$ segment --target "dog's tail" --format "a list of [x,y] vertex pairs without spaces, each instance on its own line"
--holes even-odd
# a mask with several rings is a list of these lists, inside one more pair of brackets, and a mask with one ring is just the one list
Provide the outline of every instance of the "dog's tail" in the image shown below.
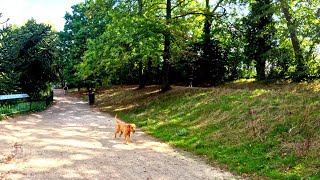
[[117,118],[117,113],[115,116],[115,122],[117,123],[121,121],[118,119]]

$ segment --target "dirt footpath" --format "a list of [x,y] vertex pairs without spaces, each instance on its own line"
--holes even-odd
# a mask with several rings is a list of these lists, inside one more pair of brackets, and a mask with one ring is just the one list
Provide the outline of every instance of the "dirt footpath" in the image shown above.
[[63,95],[62,90],[55,90],[55,104],[43,112],[12,118],[6,120],[0,121],[0,179],[98,179],[133,179],[137,180],[144,179],[187,180],[204,179],[239,179],[230,173],[210,166],[188,153],[177,151],[164,143],[160,142],[138,130],[133,136],[133,143],[127,145],[118,139],[114,139],[114,133],[115,123],[113,117],[107,114],[99,112],[77,98]]

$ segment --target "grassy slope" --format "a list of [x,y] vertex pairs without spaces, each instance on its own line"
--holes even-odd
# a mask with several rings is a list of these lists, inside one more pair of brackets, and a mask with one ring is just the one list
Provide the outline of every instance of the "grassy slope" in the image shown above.
[[152,86],[142,90],[137,90],[132,86],[114,87],[103,89],[97,94],[97,105],[104,111],[118,114],[124,120],[135,123],[148,133],[171,144],[200,155],[212,163],[217,164],[240,174],[258,177],[269,177],[273,179],[297,179],[301,177],[308,177],[312,179],[320,179],[320,101],[319,84],[315,83],[311,84],[265,85],[254,82],[239,82],[225,85],[221,87],[207,89],[174,87],[171,91],[159,94],[158,87]]

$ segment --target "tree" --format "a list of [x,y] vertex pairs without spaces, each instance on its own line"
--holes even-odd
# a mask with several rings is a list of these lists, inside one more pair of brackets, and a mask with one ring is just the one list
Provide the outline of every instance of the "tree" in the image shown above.
[[244,23],[247,27],[246,34],[247,44],[244,48],[248,58],[254,60],[257,74],[257,80],[264,80],[266,77],[266,73],[265,71],[267,58],[266,53],[272,49],[273,43],[273,37],[275,32],[273,19],[272,17],[273,13],[272,8],[272,2],[269,0],[254,0],[256,1],[251,1],[250,6],[250,12],[247,18],[245,18]]
[[18,48],[15,45],[15,40],[16,40],[11,26],[7,26],[7,27],[0,29],[0,94],[5,94],[17,92],[21,91],[21,89],[19,86],[19,75],[20,73],[14,71],[15,64],[14,62],[17,57],[18,52]]
[[1,58],[0,65],[3,69],[3,75],[0,79],[0,83],[5,82],[10,89],[5,90],[5,92],[14,92],[21,91],[30,95],[35,98],[40,98],[43,93],[48,91],[50,82],[56,80],[56,75],[53,66],[56,57],[55,52],[56,45],[55,43],[57,38],[56,33],[51,30],[51,27],[43,24],[38,24],[35,20],[31,19],[23,27],[9,27],[2,29],[1,48]]
[[[172,21],[181,18],[189,18],[189,16],[198,15],[204,15],[205,17],[203,32],[204,32],[203,39],[203,45],[201,49],[204,51],[203,56],[200,61],[202,61],[201,68],[202,66],[202,77],[201,77],[204,81],[209,80],[205,77],[209,77],[210,84],[218,84],[222,81],[224,73],[224,64],[222,59],[216,58],[218,56],[212,55],[212,50],[217,47],[211,39],[211,34],[210,34],[213,18],[217,18],[222,16],[226,13],[216,13],[217,9],[221,7],[222,0],[217,3],[211,11],[210,9],[209,0],[206,0],[205,10],[201,11],[197,5],[191,5],[197,2],[190,1],[186,2],[182,1],[175,2],[175,4],[172,9],[171,1],[167,0],[166,7],[166,28],[171,26]],[[165,91],[170,89],[170,82],[169,78],[170,62],[171,55],[170,51],[171,39],[173,39],[172,35],[170,32],[169,27],[164,32],[164,50],[162,72],[163,70],[162,79],[162,83],[161,90]],[[178,8],[179,10],[175,12],[174,17],[172,17],[172,10],[178,7],[182,7],[185,6],[188,8]]]
[[296,69],[297,75],[295,78],[295,80],[301,80],[305,78],[305,68],[302,51],[300,45],[300,43],[297,36],[296,30],[296,26],[293,21],[292,16],[290,12],[290,8],[287,1],[283,0],[280,0],[280,4],[281,8],[286,20],[293,48],[295,56],[295,58],[297,62],[297,67]]
[[[285,29],[286,19],[280,16],[281,4],[270,0],[243,0],[239,1],[231,0],[222,0],[211,2],[207,0],[202,3],[197,0],[169,0],[163,1],[159,0],[149,1],[138,0],[96,1],[91,0],[74,6],[72,13],[66,15],[66,21],[65,30],[61,35],[63,49],[66,58],[61,58],[61,62],[65,62],[65,69],[61,74],[65,74],[67,81],[75,84],[88,83],[104,85],[109,84],[139,84],[139,88],[143,88],[148,81],[155,82],[161,81],[161,91],[167,91],[172,83],[188,82],[189,77],[193,77],[195,85],[217,85],[227,80],[233,80],[239,78],[249,78],[254,77],[256,69],[256,78],[261,81],[267,77],[277,78],[293,76],[298,66],[294,58],[294,50],[288,46],[289,39],[286,37],[289,31]],[[297,29],[296,33],[301,42],[300,46],[304,57],[304,64],[308,69],[305,74],[315,76],[319,70],[311,62],[317,62],[314,50],[319,39],[316,33],[319,29],[317,17],[314,13],[316,9],[309,10],[305,2],[295,5],[304,10],[290,8],[289,13],[296,12],[293,22],[298,21],[302,26],[303,30]],[[250,13],[245,19],[240,11],[249,6]],[[320,3],[315,0],[311,0],[316,5]],[[307,14],[311,14],[310,19]]]
[[97,0],[98,1],[91,0],[72,6],[72,13],[66,13],[65,17],[66,21],[64,28],[64,32],[60,33],[60,38],[63,43],[60,44],[64,46],[60,48],[65,49],[67,60],[64,67],[64,79],[71,85],[78,86],[91,84],[96,81],[92,79],[81,79],[77,68],[79,64],[83,61],[82,58],[85,52],[88,48],[87,44],[88,40],[98,38],[105,30],[105,26],[112,20],[108,16],[108,11],[114,6],[115,2],[111,1]]
[[55,52],[57,36],[56,33],[51,30],[51,27],[43,24],[39,24],[34,20],[29,20],[25,25],[20,28],[17,32],[21,39],[21,45],[19,49],[18,56],[18,60],[14,70],[21,73],[19,80],[22,91],[32,95],[34,97],[40,97],[42,92],[46,92],[49,87],[48,83],[56,80],[56,74],[54,69],[53,64],[55,60]]
[[162,74],[162,80],[161,91],[166,91],[170,89],[169,73],[170,69],[170,63],[169,65],[170,59],[170,46],[171,42],[170,39],[171,34],[169,29],[167,28],[170,26],[171,20],[171,15],[172,11],[171,6],[171,0],[167,0],[166,3],[166,28],[163,34],[164,36],[164,46],[163,55]]

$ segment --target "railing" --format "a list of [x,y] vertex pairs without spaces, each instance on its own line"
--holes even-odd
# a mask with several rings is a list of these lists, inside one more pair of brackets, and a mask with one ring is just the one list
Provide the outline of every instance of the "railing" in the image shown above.
[[49,95],[38,100],[31,100],[28,96],[14,95],[17,96],[13,98],[12,99],[13,95],[2,96],[7,98],[1,98],[1,95],[0,98],[0,118],[4,116],[20,113],[39,111],[46,109],[48,105],[50,105],[53,101],[53,91],[51,91]]

